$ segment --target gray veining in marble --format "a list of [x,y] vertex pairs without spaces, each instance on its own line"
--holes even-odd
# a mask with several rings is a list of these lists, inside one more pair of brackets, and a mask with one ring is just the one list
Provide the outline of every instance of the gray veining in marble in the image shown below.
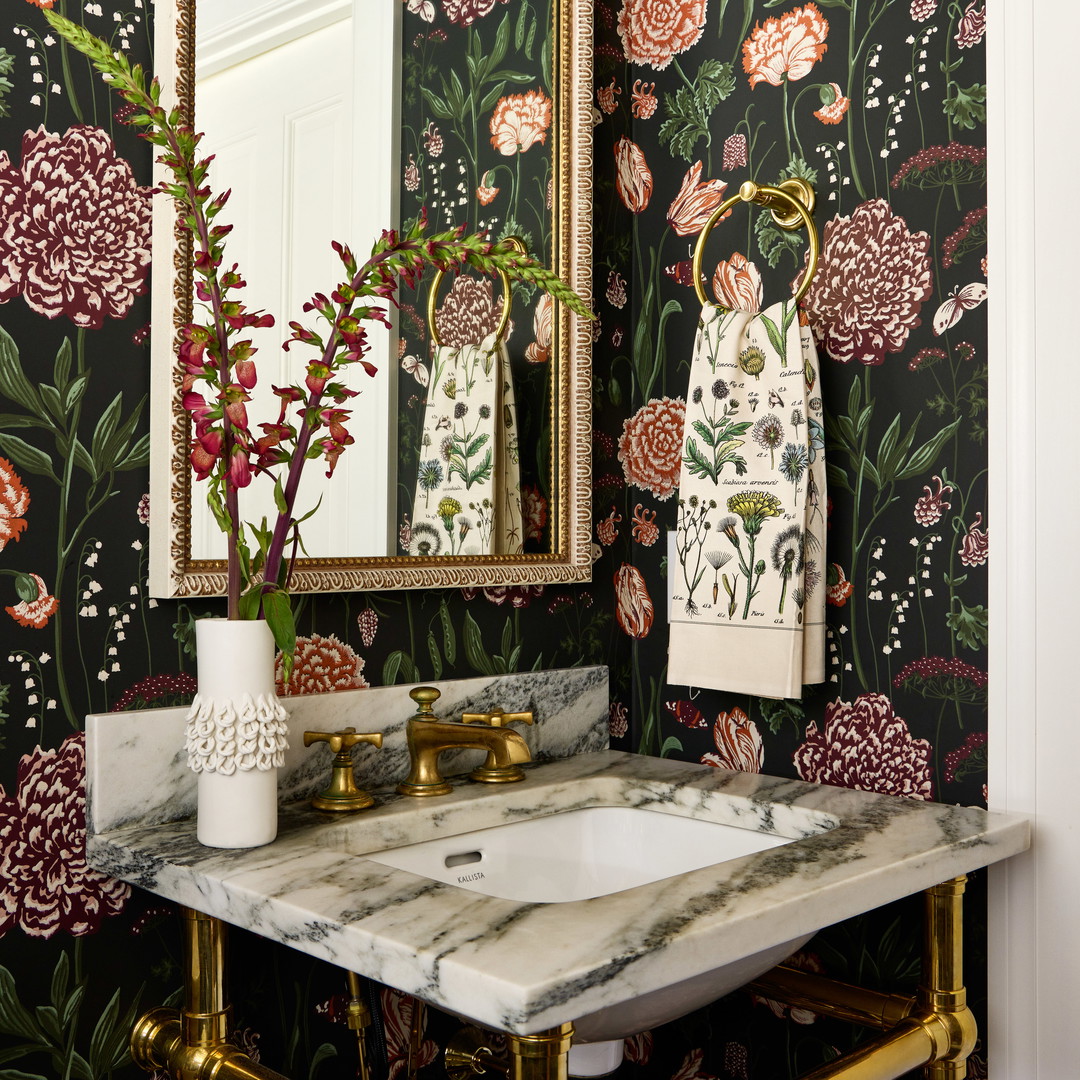
[[[187,767],[184,746],[184,707],[90,715],[86,717],[88,832],[104,832],[127,826],[178,821],[195,813],[196,777]],[[534,725],[513,725],[525,739],[535,760],[544,761],[608,747],[608,690],[606,666],[581,668],[431,682],[442,693],[434,708],[439,719],[456,720],[466,711],[533,711]],[[404,778],[409,769],[404,726],[417,707],[409,696],[409,685],[282,698],[289,715],[289,746],[284,767],[279,770],[279,796],[282,802],[309,798],[328,784],[332,754],[327,744],[303,747],[304,730],[334,731],[348,726],[385,735],[381,751],[363,744],[354,748],[358,784],[366,788],[386,787]],[[481,751],[459,751],[441,756],[440,767],[448,777],[469,770],[484,760]]]
[[[279,839],[264,848],[221,852],[198,845],[191,821],[130,827],[90,837],[87,856],[94,867],[147,889],[494,1027],[528,1034],[642,997],[655,988],[688,979],[1026,849],[1029,825],[1022,817],[910,800],[604,750],[528,767],[527,780],[495,790],[460,779],[451,794],[434,800],[409,799],[384,790],[374,809],[332,821],[299,805],[283,807]],[[549,904],[516,902],[486,896],[375,863],[361,853],[588,805],[630,805],[797,837],[785,845],[595,899]]]

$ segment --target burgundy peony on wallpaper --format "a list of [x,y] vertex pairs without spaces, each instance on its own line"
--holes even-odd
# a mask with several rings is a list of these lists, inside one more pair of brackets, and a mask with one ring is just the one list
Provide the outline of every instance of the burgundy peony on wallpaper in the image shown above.
[[[985,8],[978,0],[601,0],[595,4],[594,573],[591,585],[317,596],[303,600],[293,693],[593,663],[610,665],[612,743],[625,749],[926,799],[978,804],[985,800],[987,670]],[[194,690],[193,621],[221,603],[157,601],[147,596],[150,153],[85,62],[52,37],[39,9],[54,6],[152,66],[152,8],[143,1],[10,0],[0,36],[0,622],[0,1066],[4,1078],[136,1076],[125,1045],[133,1017],[177,993],[179,944],[170,906],[95,873],[85,863],[83,718],[87,712],[184,702]],[[810,441],[828,462],[827,548],[816,569],[828,613],[826,681],[787,701],[763,700],[667,683],[668,534],[675,526],[690,360],[699,312],[689,265],[702,220],[746,179],[772,183],[798,175],[815,188],[823,258],[803,308],[820,352],[824,427]],[[548,0],[404,0],[401,63],[403,216],[426,206],[438,217],[530,236],[532,250],[546,250],[551,146]],[[859,1031],[742,992],[628,1041],[623,1080],[762,1080],[799,1075],[853,1046]],[[237,932],[234,1040],[290,1077],[352,1077],[356,1052],[344,1019],[342,972]],[[803,271],[806,239],[741,206],[715,228],[705,255],[706,290],[726,305],[753,311],[788,297]],[[917,976],[919,906],[904,902],[822,932],[792,961],[800,967],[893,990]],[[511,337],[519,402],[543,400],[550,364],[550,310],[520,296]],[[423,416],[423,388],[414,375],[428,348],[423,291],[403,306],[400,368],[402,424]],[[462,278],[442,299],[439,331],[449,341],[484,331],[499,304],[484,284]],[[523,405],[537,453],[524,489],[528,526],[541,543],[551,515],[543,454],[546,410]],[[381,1004],[388,1076],[403,1072],[414,1003],[384,988],[373,995]],[[976,1008],[983,995],[985,937],[977,877],[970,887],[967,976]],[[421,1052],[421,1078],[444,1076],[439,1051],[457,1022],[429,1012]],[[805,430],[806,418],[764,398],[753,406],[770,428]],[[988,1074],[981,1043],[970,1075]]]

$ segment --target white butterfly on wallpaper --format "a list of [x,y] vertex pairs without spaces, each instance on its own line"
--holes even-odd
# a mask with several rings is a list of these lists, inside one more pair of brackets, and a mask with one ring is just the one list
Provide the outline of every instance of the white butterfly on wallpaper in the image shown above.
[[418,15],[426,21],[431,23],[434,19],[435,13],[434,5],[432,0],[407,0],[407,5],[408,9],[411,14]]
[[965,312],[979,306],[987,297],[988,289],[986,283],[974,282],[965,286],[955,288],[937,310],[933,322],[933,330],[935,335],[939,336],[956,324]]
[[403,357],[401,361],[401,365],[404,371],[412,375],[422,386],[427,387],[429,383],[429,371],[425,364],[416,356],[410,354]]

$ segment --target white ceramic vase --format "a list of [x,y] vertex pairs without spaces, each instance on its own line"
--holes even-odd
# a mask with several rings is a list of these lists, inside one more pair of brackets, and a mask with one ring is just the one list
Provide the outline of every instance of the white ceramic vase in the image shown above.
[[198,691],[187,716],[186,743],[189,767],[198,774],[197,838],[203,845],[220,848],[251,848],[272,842],[277,834],[277,770],[283,765],[287,739],[287,714],[277,698],[274,677],[275,648],[272,633],[264,620],[200,619],[196,624]]

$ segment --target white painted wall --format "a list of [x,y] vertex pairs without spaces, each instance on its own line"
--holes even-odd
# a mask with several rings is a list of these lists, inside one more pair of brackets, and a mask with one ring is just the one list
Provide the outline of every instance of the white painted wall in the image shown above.
[[991,1080],[1072,1080],[1080,1075],[1076,1009],[1080,994],[1080,831],[1076,825],[1080,759],[1080,669],[1075,611],[1080,600],[1080,472],[1076,465],[1080,417],[1072,396],[1080,378],[1076,316],[1080,229],[1071,188],[1077,174],[1076,65],[1070,44],[1080,40],[1080,6],[1073,0],[988,0],[988,84],[990,95],[990,272],[991,508],[990,804],[993,809],[1027,812],[1034,817],[1033,850],[993,870],[989,911],[990,1013],[987,1035]]

